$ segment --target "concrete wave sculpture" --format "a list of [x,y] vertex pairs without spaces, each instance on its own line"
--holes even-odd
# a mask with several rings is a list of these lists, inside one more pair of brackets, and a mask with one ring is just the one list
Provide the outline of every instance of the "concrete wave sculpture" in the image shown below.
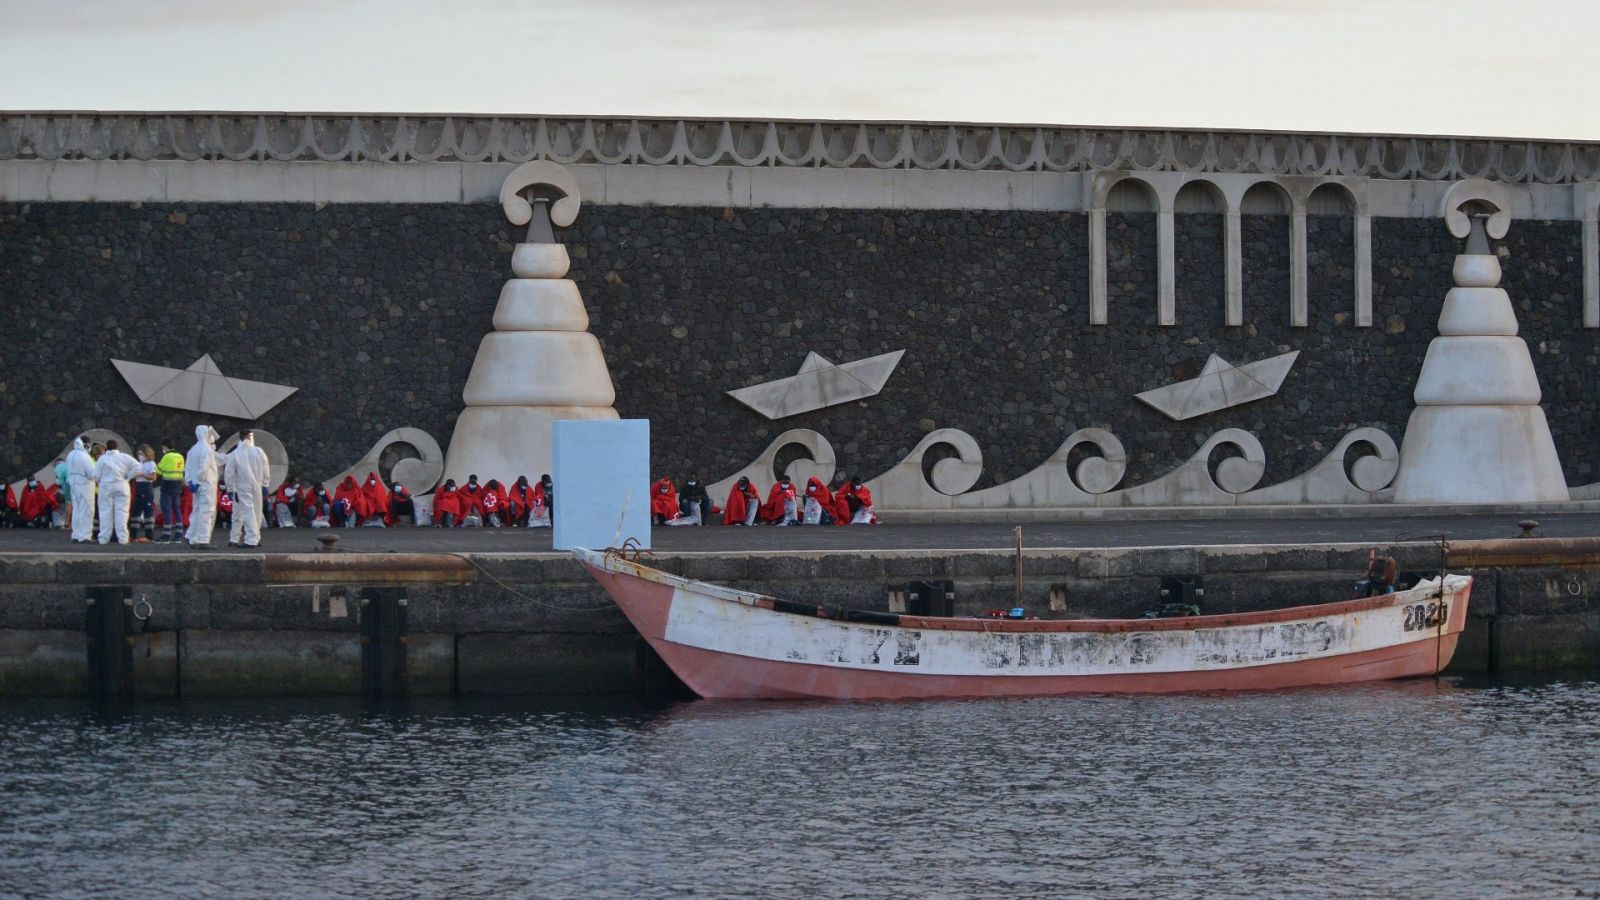
[[443,477],[463,483],[469,474],[510,482],[523,473],[535,479],[551,470],[551,426],[554,421],[572,419],[617,419],[614,387],[598,340],[587,331],[589,319],[576,283],[565,277],[570,266],[569,253],[554,237],[552,226],[566,227],[575,220],[581,201],[577,181],[568,170],[551,162],[531,162],[515,168],[501,185],[500,202],[509,222],[528,226],[526,239],[514,248],[512,259],[513,278],[504,284],[493,318],[494,331],[483,338],[462,395],[466,406],[457,423],[446,456]]
[[1505,503],[1567,501],[1569,493],[1541,401],[1541,390],[1528,347],[1518,335],[1518,323],[1508,293],[1500,287],[1501,265],[1488,240],[1504,238],[1510,224],[1509,199],[1502,185],[1476,180],[1455,184],[1444,199],[1442,214],[1453,236],[1467,239],[1465,251],[1456,257],[1452,270],[1456,285],[1447,294],[1439,320],[1439,336],[1430,342],[1414,392],[1415,405],[1401,445],[1399,469],[1394,486],[1394,502],[1404,504]]

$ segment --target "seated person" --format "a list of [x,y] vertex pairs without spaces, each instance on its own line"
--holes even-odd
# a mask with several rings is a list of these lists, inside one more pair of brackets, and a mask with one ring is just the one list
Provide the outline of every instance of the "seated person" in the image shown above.
[[22,489],[17,500],[17,505],[22,527],[31,528],[50,528],[51,513],[55,508],[55,499],[47,487],[38,481],[36,477],[30,476],[27,482]]
[[370,515],[368,508],[369,499],[353,476],[347,475],[336,488],[333,493],[333,525],[340,527],[356,527],[362,519]]
[[655,481],[651,487],[650,509],[652,524],[663,525],[680,514],[679,502],[675,485],[670,477],[663,476]]
[[369,472],[369,476],[363,484],[361,490],[362,495],[365,500],[365,509],[360,512],[363,526],[384,527],[392,523],[389,518],[390,512],[390,500],[389,493],[376,472]]
[[834,521],[833,507],[834,502],[831,493],[821,479],[814,476],[808,480],[804,504],[803,525],[828,525]]
[[308,527],[325,528],[333,525],[333,498],[322,484],[302,486],[302,493],[306,498],[302,508]]
[[724,526],[753,526],[760,511],[761,505],[758,491],[747,477],[741,477],[731,490],[724,507],[723,522]]
[[417,521],[417,517],[414,499],[411,493],[403,484],[395,483],[389,497],[389,507],[387,521],[391,523],[396,523],[403,518],[409,519],[414,526]]
[[849,524],[878,524],[871,493],[859,478],[854,478],[850,482],[846,500],[850,510]]
[[482,500],[483,486],[479,483],[477,474],[470,474],[467,483],[459,488],[461,505],[462,523],[466,525],[482,525]]
[[490,479],[484,486],[478,498],[478,502],[482,515],[482,524],[486,527],[502,527],[505,521],[506,507],[505,499],[498,480]]
[[506,494],[508,522],[513,527],[528,527],[533,507],[535,491],[527,476],[522,474]]
[[215,522],[218,529],[227,530],[231,528],[232,516],[234,505],[234,498],[227,485],[219,480],[217,502],[217,509]]
[[548,475],[544,475],[538,483],[534,485],[532,499],[528,521],[528,527],[551,527],[552,519],[553,486]]
[[679,515],[667,524],[678,525],[703,525],[713,509],[704,486],[700,482],[697,475],[691,475],[679,493]]
[[780,526],[798,525],[798,491],[787,475],[783,475],[770,491],[766,502],[760,507],[760,520]]
[[433,495],[433,520],[435,527],[458,527],[461,517],[461,499],[454,479],[448,479]]
[[306,497],[301,493],[301,487],[291,478],[286,478],[273,494],[271,508],[273,512],[269,519],[275,522],[278,527],[295,527],[295,520],[304,510]]

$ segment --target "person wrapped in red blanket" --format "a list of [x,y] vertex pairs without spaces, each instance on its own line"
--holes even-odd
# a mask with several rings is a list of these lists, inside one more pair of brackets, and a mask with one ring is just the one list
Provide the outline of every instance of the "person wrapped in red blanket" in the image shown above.
[[528,527],[534,503],[536,491],[526,475],[522,475],[506,493],[508,525],[514,526]]
[[803,509],[802,523],[808,525],[825,525],[834,523],[834,501],[831,493],[820,478],[813,476],[808,479]]
[[788,475],[782,475],[769,492],[767,500],[761,507],[759,517],[761,521],[781,526],[795,525],[799,523],[798,513],[799,509],[797,488],[791,481]]
[[461,517],[463,525],[479,526],[483,524],[482,518],[483,514],[481,503],[484,487],[479,483],[477,474],[470,474],[467,483],[460,486],[458,490],[461,506]]
[[662,525],[680,514],[676,487],[672,479],[664,476],[655,481],[651,487],[650,511],[653,525]]
[[357,510],[361,520],[360,524],[379,527],[393,525],[390,510],[390,497],[389,492],[375,471],[370,473],[360,489],[366,501],[365,512]]
[[48,528],[50,524],[50,514],[56,507],[57,501],[48,488],[34,477],[30,477],[22,489],[16,501],[18,513],[21,519],[21,527],[34,528]]
[[502,486],[498,480],[490,479],[485,485],[478,498],[478,503],[482,516],[482,524],[486,527],[501,527],[505,524],[506,506],[506,501]]
[[456,483],[453,479],[449,479],[434,493],[432,517],[435,527],[458,527],[462,515],[462,503]]
[[748,477],[741,477],[731,490],[728,499],[724,505],[723,522],[725,526],[743,525],[748,526],[754,525],[761,506],[759,494]]
[[849,483],[845,498],[850,511],[849,524],[878,524],[878,519],[876,515],[871,492],[862,482],[859,478],[853,478]]
[[332,515],[332,524],[336,527],[355,528],[362,519],[370,515],[369,500],[353,476],[346,476],[344,480],[336,487],[333,494]]

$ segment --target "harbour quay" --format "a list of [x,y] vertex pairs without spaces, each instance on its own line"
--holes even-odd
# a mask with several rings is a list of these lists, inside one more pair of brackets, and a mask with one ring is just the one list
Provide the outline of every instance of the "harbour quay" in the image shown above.
[[[612,602],[569,554],[550,551],[548,532],[357,529],[339,533],[338,550],[323,553],[307,531],[269,531],[261,551],[202,553],[108,546],[63,553],[49,535],[11,533],[0,552],[0,698],[67,696],[162,698],[341,695],[379,697],[528,694],[614,694],[673,690],[673,679]],[[1044,618],[1135,618],[1169,603],[1193,604],[1206,614],[1245,612],[1345,599],[1374,552],[1395,558],[1403,584],[1447,571],[1474,576],[1467,627],[1448,672],[1522,673],[1600,668],[1600,538],[1592,538],[1596,513],[1544,515],[1526,538],[1507,514],[1434,518],[1093,519],[1023,526],[1020,558],[1012,524],[788,529],[657,529],[660,546],[644,559],[678,575],[828,608],[966,616],[1022,614]]]

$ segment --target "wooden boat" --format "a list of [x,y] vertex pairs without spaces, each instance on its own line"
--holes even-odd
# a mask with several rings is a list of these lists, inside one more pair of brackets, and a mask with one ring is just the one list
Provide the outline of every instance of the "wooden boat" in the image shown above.
[[859,611],[792,602],[683,578],[648,567],[616,551],[572,551],[677,676],[701,697],[871,699],[1032,696],[1078,693],[1174,692],[1258,689],[1369,681],[1435,674],[1449,663],[1464,625],[1472,578],[1454,574],[1426,581],[1407,591],[1361,599],[1251,613],[1129,620],[1015,620],[927,617]]

